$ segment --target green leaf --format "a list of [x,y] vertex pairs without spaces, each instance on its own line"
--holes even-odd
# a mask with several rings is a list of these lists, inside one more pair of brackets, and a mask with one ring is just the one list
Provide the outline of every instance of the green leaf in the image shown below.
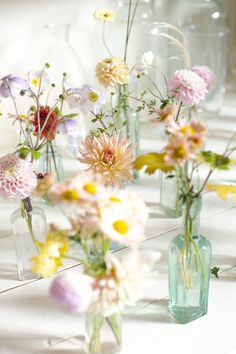
[[221,170],[228,170],[230,165],[230,159],[227,157],[223,155],[210,151],[204,151],[200,153],[199,157],[200,161],[209,165],[210,165],[211,168]]
[[69,114],[63,115],[63,118],[74,118],[78,116],[80,114],[78,113],[73,113]]
[[215,266],[211,268],[211,274],[215,276],[217,278],[219,278],[219,273],[218,275],[220,268],[217,266]]
[[145,165],[146,167],[144,172],[150,175],[154,173],[156,170],[160,170],[166,173],[174,169],[174,166],[172,166],[166,163],[164,157],[165,159],[165,153],[158,153],[152,152],[154,153],[150,153],[137,157],[135,161],[134,162],[134,168],[137,170],[141,170]]
[[56,106],[54,109],[54,111],[56,114],[57,115],[61,114],[60,113],[60,111],[58,107]]
[[40,158],[41,154],[41,152],[36,150],[31,150],[32,155],[34,160],[38,160]]
[[30,149],[26,147],[23,147],[17,150],[17,151],[19,154],[20,158],[25,159],[26,159],[26,158],[30,152]]

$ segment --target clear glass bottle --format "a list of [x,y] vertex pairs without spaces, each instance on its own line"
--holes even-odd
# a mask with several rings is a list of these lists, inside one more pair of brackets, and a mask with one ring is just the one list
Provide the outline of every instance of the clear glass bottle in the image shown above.
[[163,173],[161,170],[159,175],[160,187],[160,207],[163,213],[168,217],[173,218],[177,218],[181,216],[182,214],[182,203],[179,197],[179,186],[178,177],[175,173],[171,172],[167,173]]
[[211,246],[208,240],[199,233],[201,202],[201,198],[196,198],[191,205],[188,201],[184,206],[183,225],[183,232],[172,240],[169,247],[169,303],[168,308],[171,314],[175,316],[181,323],[186,323],[196,319],[206,314],[208,306],[208,294],[210,277],[211,255]]
[[62,181],[64,178],[63,159],[61,155],[57,150],[57,149],[56,145],[51,142],[48,142],[39,160],[39,168],[41,173],[46,174],[44,173],[52,174],[57,180],[58,181]]
[[105,317],[103,313],[96,313],[88,312],[85,316],[85,336],[86,346],[85,350],[87,354],[109,354],[119,352],[121,349],[121,331],[122,317],[120,312],[118,312]]
[[38,251],[36,242],[42,240],[47,231],[47,225],[46,216],[43,210],[36,206],[32,207],[31,203],[29,198],[22,201],[21,208],[17,209],[11,216],[11,222],[14,239],[16,254],[17,262],[17,266],[18,276],[19,280],[26,280],[35,279],[36,275],[31,272],[31,258],[37,255]]
[[227,71],[227,60],[228,38],[229,29],[228,20],[228,15],[223,0],[192,0],[191,2],[188,0],[179,0],[176,11],[177,21],[184,35],[187,47],[190,53],[191,61],[192,66],[199,65],[204,65],[210,67],[215,73],[216,80],[214,88],[207,94],[206,99],[200,104],[204,109],[209,112],[215,113],[219,111],[222,105],[222,101],[225,90],[225,82]]

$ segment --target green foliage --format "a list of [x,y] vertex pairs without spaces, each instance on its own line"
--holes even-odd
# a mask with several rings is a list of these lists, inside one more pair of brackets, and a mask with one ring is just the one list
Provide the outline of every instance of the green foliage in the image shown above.
[[215,276],[217,278],[219,278],[219,272],[220,268],[217,266],[215,266],[211,268],[211,274]]
[[224,170],[228,170],[230,165],[230,161],[229,157],[223,155],[210,151],[204,151],[200,153],[199,157],[200,161],[209,165],[213,169]]

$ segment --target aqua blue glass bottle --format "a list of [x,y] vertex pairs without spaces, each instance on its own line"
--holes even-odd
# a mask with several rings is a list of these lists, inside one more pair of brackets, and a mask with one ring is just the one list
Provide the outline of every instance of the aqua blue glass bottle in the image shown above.
[[172,240],[169,247],[169,301],[168,308],[170,313],[175,316],[178,321],[182,323],[186,323],[196,319],[206,314],[208,307],[208,296],[210,275],[211,257],[211,246],[209,241],[199,233],[201,203],[201,199],[197,198],[192,203],[187,201],[184,206],[183,217],[183,232]]

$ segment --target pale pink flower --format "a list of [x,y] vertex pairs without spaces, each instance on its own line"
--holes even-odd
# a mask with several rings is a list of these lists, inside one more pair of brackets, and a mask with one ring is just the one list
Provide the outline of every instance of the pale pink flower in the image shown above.
[[191,106],[198,103],[205,98],[205,94],[207,93],[207,84],[202,77],[201,77],[195,72],[191,70],[183,69],[175,72],[175,73],[168,82],[168,87],[171,95],[173,95],[176,99],[176,100],[180,101],[187,106]]
[[34,174],[32,163],[26,160],[21,159],[17,155],[13,154],[9,154],[0,158],[0,194],[3,198],[8,199],[23,199],[29,197],[32,192],[37,184],[37,180],[35,172]]
[[208,91],[212,90],[214,88],[216,81],[216,76],[212,69],[211,69],[207,66],[195,66],[191,69],[196,73],[206,82]]
[[197,153],[199,153],[201,149],[206,138],[206,127],[198,120],[194,119],[186,124],[177,128],[176,126],[173,126],[171,131],[172,135],[170,138],[166,148],[166,155],[165,160],[171,164],[177,161],[181,163],[189,159],[194,159]]
[[178,110],[178,106],[175,104],[169,104],[161,108],[157,108],[155,111],[156,116],[157,114],[157,118],[159,122],[168,123],[173,120],[174,120],[177,114]]
[[128,140],[117,133],[110,137],[104,133],[99,136],[87,136],[79,149],[81,156],[78,160],[88,165],[90,170],[101,175],[106,186],[111,185],[120,186],[121,182],[126,182],[133,178],[131,172],[134,153],[134,146],[129,138]]
[[86,311],[89,307],[93,292],[92,287],[92,283],[93,279],[87,275],[81,274],[71,273],[69,274],[65,273],[65,274],[58,276],[53,282],[50,288],[50,294],[54,301],[65,308],[68,311],[74,313],[81,313]]

